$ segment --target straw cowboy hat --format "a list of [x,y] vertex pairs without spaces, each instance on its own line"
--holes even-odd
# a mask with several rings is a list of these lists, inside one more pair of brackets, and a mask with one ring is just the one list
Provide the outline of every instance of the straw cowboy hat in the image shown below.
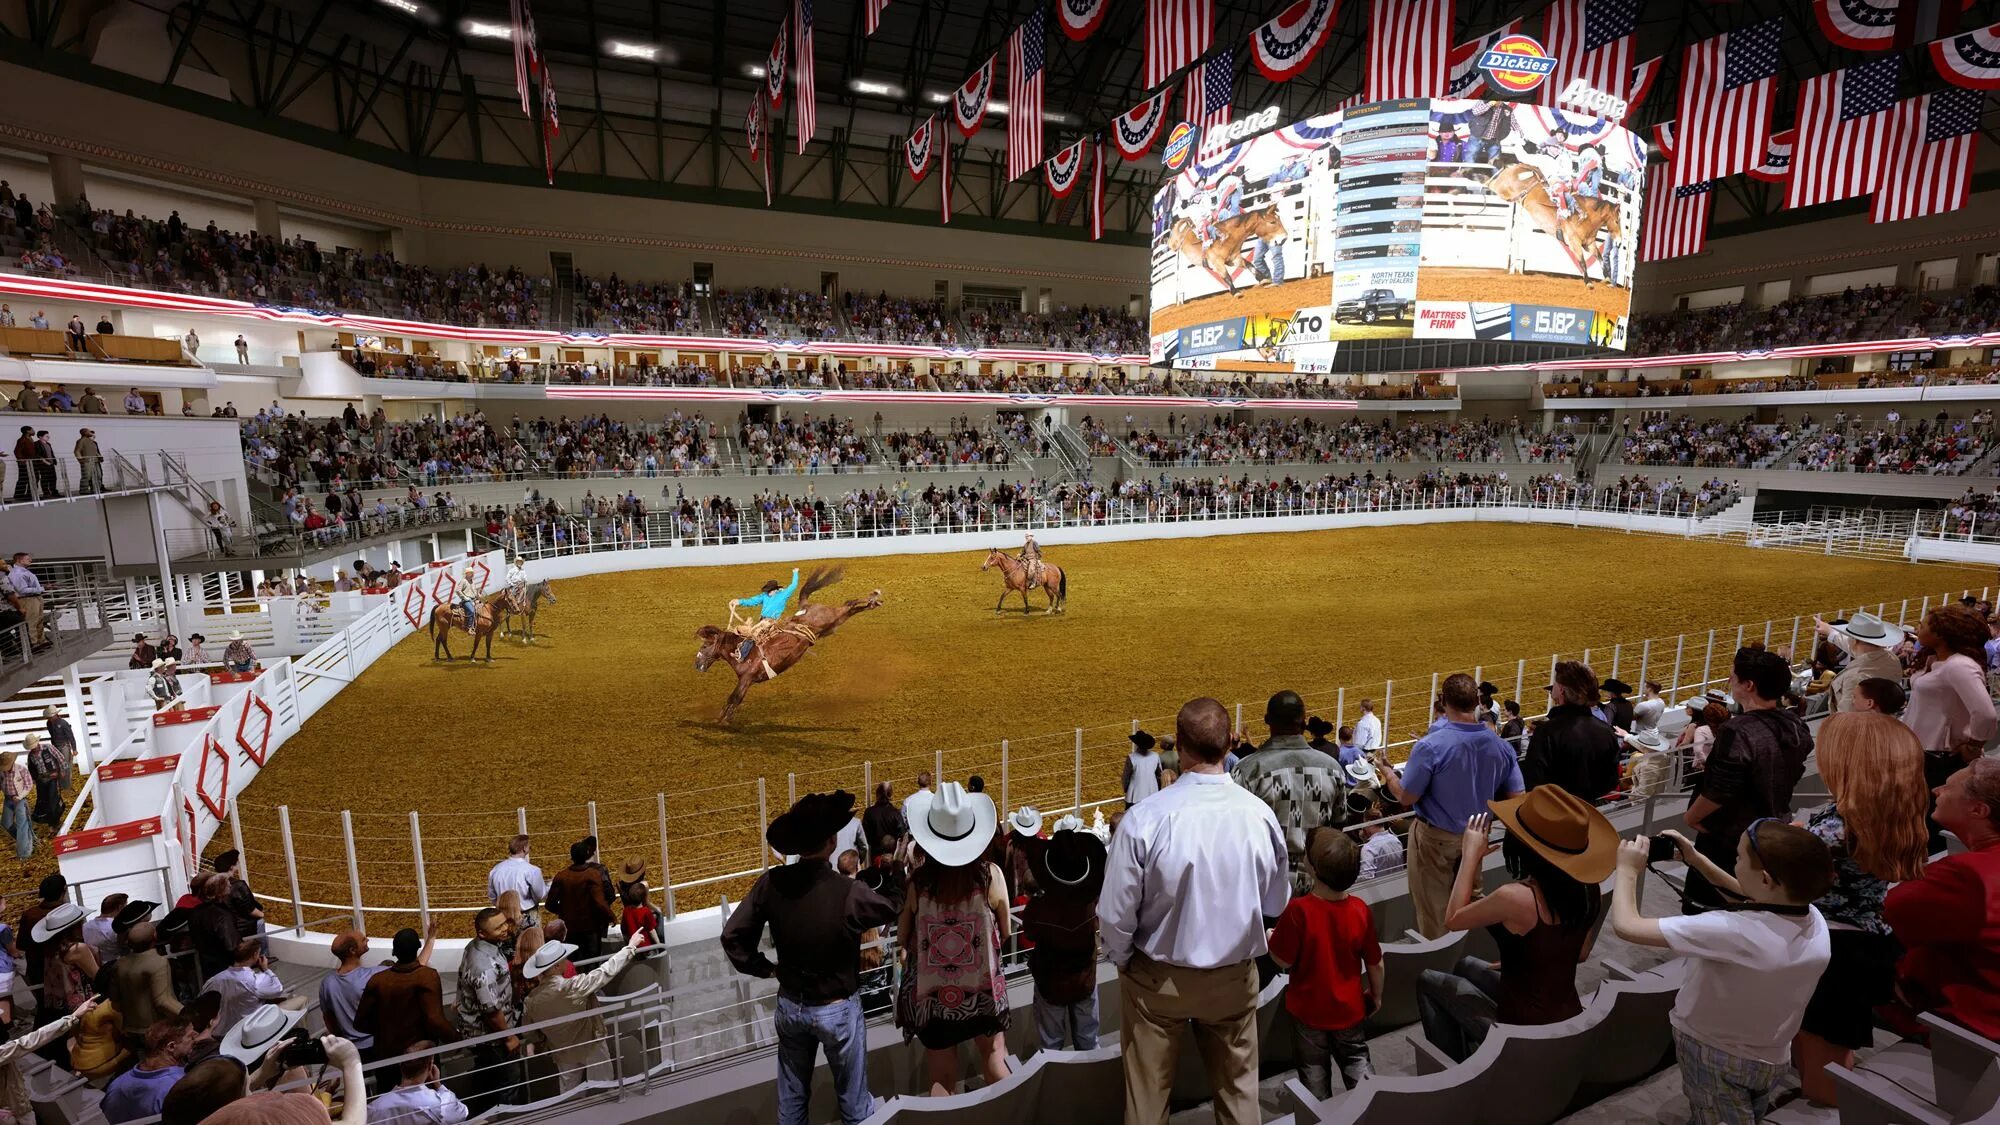
[[791,808],[773,820],[767,829],[766,840],[773,849],[784,855],[800,855],[814,852],[832,838],[852,820],[854,797],[844,789],[830,793],[813,793],[800,798]]
[[86,917],[84,910],[74,902],[65,902],[60,904],[36,922],[31,929],[32,940],[38,944],[46,944],[65,931],[83,922]]
[[997,811],[991,798],[983,793],[968,793],[959,782],[945,782],[932,794],[917,793],[908,798],[905,808],[910,833],[930,861],[945,867],[958,867],[972,863],[984,854],[993,837],[997,820]]
[[521,971],[524,978],[534,980],[556,967],[575,953],[579,946],[563,941],[547,941],[538,947],[523,965]]
[[1875,647],[1891,648],[1903,641],[1907,633],[1903,627],[1891,624],[1871,614],[1858,613],[1847,621],[1832,623],[1831,628],[1852,640]]
[[39,747],[42,741],[41,734],[30,732],[23,735],[23,750],[30,751],[34,750]]
[[626,860],[621,867],[619,882],[621,886],[646,881],[648,876],[648,866],[645,860]]
[[1030,837],[1038,836],[1044,821],[1043,815],[1035,806],[1027,805],[1015,810],[1007,819],[1007,827],[1018,835]]
[[157,670],[163,667],[166,662],[164,659],[156,657],[152,661],[150,666],[152,670]]
[[1664,737],[1656,729],[1631,733],[1624,741],[1630,750],[1648,753],[1661,752],[1668,749],[1669,745]]
[[1614,872],[1619,841],[1617,830],[1593,805],[1555,785],[1542,785],[1518,797],[1487,802],[1491,811],[1522,843],[1577,881],[1589,884],[1600,883]]
[[267,1053],[304,1018],[304,1010],[288,1011],[273,1004],[265,1004],[255,1009],[229,1029],[218,1049],[220,1053],[236,1059],[247,1067],[255,1068]]

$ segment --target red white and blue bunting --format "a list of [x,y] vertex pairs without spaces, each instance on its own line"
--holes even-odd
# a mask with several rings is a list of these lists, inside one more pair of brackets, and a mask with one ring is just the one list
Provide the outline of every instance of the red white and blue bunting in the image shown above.
[[1060,26],[1067,37],[1075,41],[1083,41],[1096,31],[1104,18],[1108,0],[1056,0]]
[[1051,194],[1058,198],[1066,198],[1077,185],[1081,168],[1085,142],[1080,140],[1072,145],[1060,150],[1047,160],[1043,165],[1046,181]]
[[906,165],[913,180],[921,181],[929,170],[937,141],[936,117],[932,114],[907,138],[905,147]]
[[1259,73],[1272,82],[1288,81],[1303,71],[1324,44],[1337,12],[1337,0],[1298,0],[1272,20],[1257,27],[1250,34],[1252,61]]
[[1168,87],[1112,120],[1111,130],[1114,146],[1125,161],[1135,161],[1144,157],[1154,147],[1167,115],[1168,103],[1172,88]]
[[1627,100],[1627,116],[1636,114],[1648,95],[1660,72],[1663,56],[1656,56],[1634,65]]
[[767,60],[765,75],[766,91],[770,106],[774,109],[781,107],[783,102],[784,77],[787,58],[787,26],[781,23]]
[[1746,173],[1750,178],[1769,183],[1783,183],[1790,179],[1792,160],[1798,130],[1794,128],[1772,134],[1767,143],[1767,153],[1760,165]]
[[1479,96],[1486,83],[1486,72],[1479,64],[1485,52],[1501,39],[1519,32],[1524,20],[1517,18],[1474,40],[1453,47],[1448,57],[1449,72],[1446,93],[1449,98],[1473,98]]
[[762,150],[763,133],[761,104],[753,97],[746,118],[746,137],[749,154],[754,161],[758,158]]
[[1936,69],[1946,82],[1962,88],[1986,91],[2000,90],[2000,23],[1932,42],[1929,46]]
[[953,115],[956,126],[962,135],[969,138],[979,131],[988,108],[995,70],[995,58],[990,56],[986,63],[972,74],[953,94]]
[[1882,50],[1894,47],[1899,0],[1817,0],[1814,6],[1815,14],[1822,29],[1830,41],[1838,45],[1859,50]]

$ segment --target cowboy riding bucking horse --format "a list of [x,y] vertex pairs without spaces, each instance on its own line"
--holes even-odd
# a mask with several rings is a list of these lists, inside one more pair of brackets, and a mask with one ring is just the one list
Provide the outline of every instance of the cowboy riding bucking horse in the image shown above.
[[[759,594],[732,600],[728,603],[734,620],[737,609],[755,610],[757,614],[745,630],[745,638],[738,654],[738,661],[748,660],[754,648],[763,658],[759,642],[784,619],[789,602],[799,589],[800,581],[799,569],[794,568],[790,583],[784,586],[774,580],[767,581]],[[777,673],[767,659],[763,659],[763,668],[768,679],[776,679]]]

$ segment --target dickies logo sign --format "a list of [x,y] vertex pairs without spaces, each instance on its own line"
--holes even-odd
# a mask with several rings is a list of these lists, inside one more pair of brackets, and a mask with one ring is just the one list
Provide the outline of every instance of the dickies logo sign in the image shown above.
[[1536,38],[1515,33],[1501,38],[1482,54],[1479,64],[1496,86],[1511,93],[1525,93],[1538,88],[1555,68],[1557,61]]
[[1163,153],[1163,164],[1169,171],[1179,171],[1188,161],[1194,152],[1196,129],[1191,123],[1184,121],[1177,124],[1169,134]]

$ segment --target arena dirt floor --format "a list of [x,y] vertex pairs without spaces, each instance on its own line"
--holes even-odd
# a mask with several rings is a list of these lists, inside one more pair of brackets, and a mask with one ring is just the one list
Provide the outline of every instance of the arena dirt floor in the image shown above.
[[[432,908],[484,906],[484,877],[526,807],[537,861],[553,872],[586,828],[593,799],[606,863],[646,859],[659,886],[660,793],[665,792],[674,881],[719,877],[761,864],[757,778],[765,779],[769,815],[785,807],[791,772],[800,792],[841,787],[861,793],[865,760],[901,794],[942,748],[948,777],[980,773],[998,793],[1001,738],[1009,739],[1009,800],[1052,809],[1071,803],[1075,726],[1087,729],[1085,801],[1113,797],[1132,718],[1164,733],[1180,703],[1203,694],[1242,704],[1256,738],[1262,699],[1277,688],[1296,688],[1329,717],[1344,684],[1349,717],[1392,676],[1391,728],[1404,737],[1423,722],[1431,673],[1477,666],[1512,695],[1521,658],[1531,714],[1553,650],[1574,658],[1588,645],[1602,675],[1620,641],[1620,675],[1637,680],[1640,640],[1654,637],[1653,671],[1667,672],[1676,633],[1782,617],[1771,642],[1787,643],[1793,614],[1921,598],[1991,580],[1986,572],[1772,552],[1673,538],[1507,524],[1460,524],[1050,548],[1048,556],[1071,572],[1067,615],[994,614],[1000,578],[979,572],[980,552],[854,560],[824,601],[883,589],[884,607],[853,618],[778,683],[753,689],[734,726],[715,721],[731,685],[726,668],[696,674],[694,628],[724,618],[724,602],[784,573],[774,565],[654,570],[559,581],[536,646],[498,642],[492,664],[436,664],[421,633],[389,652],[294,737],[239,802],[254,886],[270,897],[287,894],[275,807],[289,804],[304,899],[333,905],[349,902],[339,809],[351,809],[371,932],[382,932],[418,900],[409,821],[418,812]],[[731,878],[678,894],[683,910],[737,894],[748,880]],[[1686,678],[1699,676],[1699,636],[1688,646]],[[1718,674],[1735,635],[1717,638]],[[344,911],[307,906],[315,920]],[[449,915],[448,934],[470,923]]]
[[1631,292],[1599,281],[1588,286],[1579,278],[1532,273],[1511,275],[1498,270],[1424,266],[1418,273],[1416,298],[1421,301],[1499,301],[1591,310],[1614,318],[1629,314]]
[[[1332,303],[1330,279],[1322,277],[1297,279],[1273,285],[1250,285],[1238,290],[1238,297],[1223,291],[1157,310],[1152,316],[1151,331],[1157,333],[1224,320],[1238,316],[1289,316],[1301,308],[1326,306]],[[1352,323],[1334,325],[1334,338],[1341,340],[1407,339],[1413,330],[1410,325],[1368,325]]]

